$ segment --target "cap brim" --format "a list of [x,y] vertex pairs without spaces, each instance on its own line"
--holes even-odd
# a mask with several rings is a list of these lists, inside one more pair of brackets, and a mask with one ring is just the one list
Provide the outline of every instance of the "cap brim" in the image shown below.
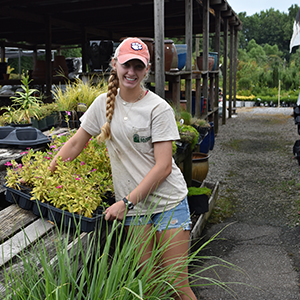
[[146,67],[148,63],[147,59],[141,56],[129,54],[125,55],[119,55],[117,58],[119,62],[119,63],[123,64],[129,61],[130,60],[137,59],[143,62]]

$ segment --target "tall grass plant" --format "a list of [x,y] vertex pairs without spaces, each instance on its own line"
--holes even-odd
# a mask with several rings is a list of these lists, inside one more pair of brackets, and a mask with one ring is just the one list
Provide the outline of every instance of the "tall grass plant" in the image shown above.
[[[4,270],[5,280],[5,292],[4,299],[19,300],[39,300],[43,299],[52,300],[61,300],[74,299],[78,300],[121,299],[129,300],[134,299],[173,299],[182,283],[181,276],[185,267],[195,265],[194,272],[188,274],[191,287],[195,290],[206,285],[217,285],[234,295],[234,293],[226,283],[216,279],[206,277],[205,272],[221,265],[242,272],[238,267],[219,259],[220,264],[206,267],[201,263],[213,257],[201,257],[201,250],[217,237],[215,236],[195,251],[190,254],[187,260],[183,258],[180,268],[178,261],[169,267],[161,268],[157,267],[162,259],[162,255],[166,248],[172,246],[176,247],[175,243],[171,245],[171,237],[166,244],[156,240],[157,247],[152,251],[151,256],[144,266],[140,264],[141,255],[151,239],[155,238],[156,227],[147,236],[146,242],[142,242],[145,235],[143,226],[136,226],[133,231],[131,226],[128,233],[125,232],[124,224],[116,221],[109,223],[103,221],[95,232],[84,234],[80,233],[79,225],[74,233],[70,229],[65,231],[59,226],[54,227],[55,235],[47,234],[53,243],[55,256],[50,255],[43,238],[33,247],[28,250],[24,250],[19,257],[20,262],[17,266],[11,262]],[[133,222],[137,224],[139,216]]]

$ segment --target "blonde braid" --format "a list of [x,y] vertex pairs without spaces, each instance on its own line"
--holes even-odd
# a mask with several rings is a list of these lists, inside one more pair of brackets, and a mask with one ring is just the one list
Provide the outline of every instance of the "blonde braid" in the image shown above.
[[101,129],[101,133],[98,135],[97,140],[99,144],[111,138],[110,123],[111,122],[115,106],[115,98],[117,94],[117,90],[119,86],[119,80],[117,76],[117,72],[113,69],[112,68],[111,73],[111,74],[109,78],[108,90],[107,94],[106,107],[106,116],[107,122],[103,125]]

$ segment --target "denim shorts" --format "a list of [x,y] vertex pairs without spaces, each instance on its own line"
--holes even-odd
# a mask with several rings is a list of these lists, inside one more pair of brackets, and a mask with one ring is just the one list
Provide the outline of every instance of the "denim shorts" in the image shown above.
[[124,224],[125,226],[134,225],[141,225],[152,224],[157,227],[157,231],[163,231],[166,229],[182,228],[184,230],[191,230],[191,225],[192,223],[190,217],[190,212],[189,207],[186,196],[176,207],[170,210],[159,213],[153,214],[149,217],[145,216],[140,216],[138,221],[135,220],[136,216],[129,216],[125,218]]

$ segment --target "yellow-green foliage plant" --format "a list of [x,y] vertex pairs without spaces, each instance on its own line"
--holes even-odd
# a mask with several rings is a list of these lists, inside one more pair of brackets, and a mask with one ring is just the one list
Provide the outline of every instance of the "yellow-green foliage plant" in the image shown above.
[[79,78],[74,81],[68,81],[65,88],[60,85],[54,87],[52,91],[53,97],[58,107],[59,111],[78,111],[77,108],[78,104],[80,105],[85,104],[87,108],[89,107],[96,97],[105,92],[107,92],[108,83],[104,78],[100,79],[96,79],[97,83],[93,83],[93,78],[89,81],[85,83]]
[[13,160],[7,164],[6,186],[19,190],[19,183],[22,178],[22,184],[32,189],[32,200],[36,199],[42,202],[48,203],[58,208],[87,217],[92,217],[93,212],[101,205],[103,199],[108,192],[113,192],[113,186],[110,162],[107,150],[105,144],[99,145],[95,138],[91,138],[82,152],[76,159],[63,161],[59,158],[57,159],[58,163],[57,169],[53,175],[48,168],[51,161],[69,137],[65,136],[54,136],[53,141],[50,145],[50,150],[46,152],[29,150],[24,155],[20,164]]

